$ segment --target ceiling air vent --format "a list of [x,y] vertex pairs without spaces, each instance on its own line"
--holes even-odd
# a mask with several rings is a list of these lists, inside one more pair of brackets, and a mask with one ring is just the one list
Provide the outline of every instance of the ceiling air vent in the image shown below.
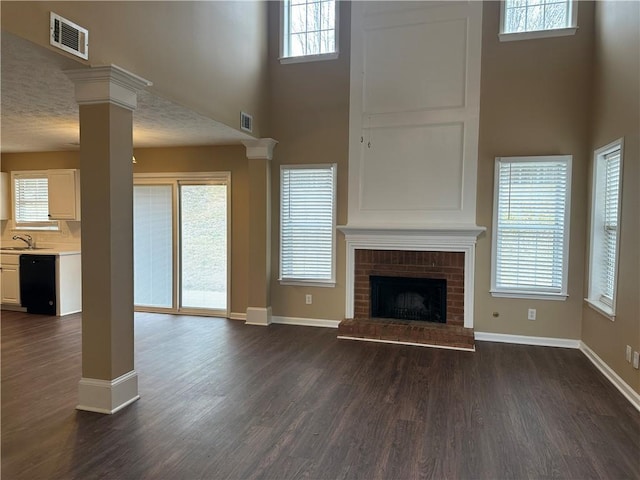
[[50,13],[50,44],[81,58],[88,59],[88,30],[77,25],[53,12]]
[[250,115],[243,112],[241,112],[241,129],[250,132],[252,132],[253,117]]

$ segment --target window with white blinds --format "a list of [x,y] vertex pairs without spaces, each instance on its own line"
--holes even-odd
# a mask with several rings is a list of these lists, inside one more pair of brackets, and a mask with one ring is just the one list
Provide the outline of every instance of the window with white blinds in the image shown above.
[[316,283],[320,285],[335,285],[334,253],[335,237],[335,164],[326,166],[281,166],[280,248],[280,283]]
[[48,189],[48,179],[46,171],[36,172],[32,171],[29,172],[13,173],[14,215],[15,228],[34,229],[57,229],[58,222],[49,220]]
[[611,318],[615,316],[616,281],[617,276],[620,211],[620,202],[622,163],[622,140],[618,140],[596,151],[594,161],[592,201],[589,288],[588,302]]
[[527,298],[548,298],[565,299],[567,295],[567,274],[570,206],[571,156],[551,156],[547,157],[512,157],[496,159],[493,231],[492,294],[496,296],[509,296]]

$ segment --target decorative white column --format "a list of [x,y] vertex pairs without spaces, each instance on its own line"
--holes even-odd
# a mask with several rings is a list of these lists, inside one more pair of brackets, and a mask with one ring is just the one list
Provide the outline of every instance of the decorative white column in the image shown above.
[[133,111],[136,107],[138,91],[151,85],[150,82],[119,67],[113,65],[65,72],[75,84],[76,99],[80,107],[80,156],[82,221],[82,377],[79,383],[79,397],[77,409],[110,414],[115,412],[139,399],[137,374],[134,368],[133,249],[133,184],[132,151]]
[[271,267],[271,220],[270,161],[273,157],[273,150],[278,141],[268,138],[255,140],[243,141],[247,151],[249,178],[249,268],[248,305],[246,315],[246,324],[253,325],[268,326],[271,322],[270,289]]

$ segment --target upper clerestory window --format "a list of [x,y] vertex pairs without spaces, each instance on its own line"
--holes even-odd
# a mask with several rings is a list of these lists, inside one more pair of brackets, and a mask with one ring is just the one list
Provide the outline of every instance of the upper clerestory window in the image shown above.
[[338,57],[338,2],[334,0],[284,0],[281,5],[281,63],[290,63],[334,59]]
[[504,0],[501,4],[501,24],[499,37],[501,41],[523,40],[535,38],[574,35],[577,28],[577,10],[578,2],[574,0]]

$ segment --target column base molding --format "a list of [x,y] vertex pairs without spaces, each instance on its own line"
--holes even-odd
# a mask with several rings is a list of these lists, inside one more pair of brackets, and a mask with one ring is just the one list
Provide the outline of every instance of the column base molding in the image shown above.
[[248,307],[246,315],[246,324],[248,325],[267,326],[272,323],[272,311],[271,307]]
[[80,410],[106,414],[113,414],[139,399],[138,388],[138,377],[136,372],[133,370],[113,380],[108,380],[85,378],[81,378],[78,388],[79,398],[79,403],[76,408]]

